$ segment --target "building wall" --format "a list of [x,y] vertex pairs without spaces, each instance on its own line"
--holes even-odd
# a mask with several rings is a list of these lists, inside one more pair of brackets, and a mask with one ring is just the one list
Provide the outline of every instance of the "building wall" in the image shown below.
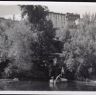
[[53,27],[57,29],[56,32],[56,37],[59,38],[60,41],[62,38],[63,33],[64,34],[65,29],[69,28],[72,29],[76,29],[77,24],[78,25],[80,17],[80,15],[71,13],[62,14],[60,13],[49,12],[49,16],[48,14],[47,19],[51,20],[53,24]]
[[61,31],[64,29],[64,26],[65,28],[67,23],[70,27],[71,26],[77,24],[76,21],[76,20],[80,18],[80,15],[71,13],[61,14],[62,13],[49,12],[49,14],[47,18],[48,19],[50,19],[53,23],[54,28],[56,28]]
[[47,18],[48,19],[50,19],[53,23],[54,28],[56,28],[60,30],[62,28],[64,28],[65,24],[65,14],[56,13],[52,12],[50,12]]

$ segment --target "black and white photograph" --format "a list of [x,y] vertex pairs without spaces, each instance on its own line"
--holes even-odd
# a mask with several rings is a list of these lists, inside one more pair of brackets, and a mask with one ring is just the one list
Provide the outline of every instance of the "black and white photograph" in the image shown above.
[[17,2],[17,3],[5,1],[2,3],[0,0],[0,91],[58,91],[96,91],[96,3],[89,2],[43,2],[45,1],[39,2],[34,1],[26,2]]

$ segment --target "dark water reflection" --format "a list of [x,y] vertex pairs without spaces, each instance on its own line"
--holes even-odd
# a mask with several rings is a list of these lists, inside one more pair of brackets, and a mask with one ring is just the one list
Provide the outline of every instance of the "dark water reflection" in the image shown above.
[[0,81],[0,90],[8,90],[6,91],[11,90],[17,91],[15,90],[20,90],[25,91],[23,90],[29,91],[27,90],[32,91],[96,91],[96,83],[95,83],[91,84],[93,83],[78,82],[65,82],[57,83],[56,85],[50,84],[47,82],[33,81],[21,81],[15,82],[11,81],[13,82],[3,81],[4,82]]

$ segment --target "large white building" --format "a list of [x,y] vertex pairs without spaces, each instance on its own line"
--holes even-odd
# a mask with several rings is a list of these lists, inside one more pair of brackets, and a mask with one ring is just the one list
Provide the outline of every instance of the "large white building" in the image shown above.
[[53,22],[53,26],[58,29],[61,28],[63,28],[65,24],[66,18],[65,19],[65,14],[57,13],[53,12],[49,12],[49,14],[47,18],[51,20]]
[[54,28],[58,29],[57,30],[56,32],[58,33],[56,33],[59,37],[61,33],[62,35],[62,33],[59,32],[64,32],[64,30],[67,26],[67,28],[70,27],[70,29],[75,28],[76,28],[77,24],[78,24],[80,19],[80,15],[78,14],[69,13],[63,14],[61,13],[49,12],[49,16],[48,14],[47,19],[51,20],[53,24]]

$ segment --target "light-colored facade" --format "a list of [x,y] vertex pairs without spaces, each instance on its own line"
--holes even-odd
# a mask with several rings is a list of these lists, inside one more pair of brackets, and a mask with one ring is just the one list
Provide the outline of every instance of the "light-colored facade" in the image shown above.
[[50,19],[52,21],[54,28],[57,28],[57,30],[61,31],[65,28],[63,27],[67,27],[65,26],[68,25],[71,27],[74,27],[74,25],[78,24],[78,19],[80,19],[80,15],[71,13],[62,14],[62,13],[49,12],[49,16],[48,14],[47,19]]
[[80,16],[81,15],[70,13],[63,14],[61,13],[49,12],[49,16],[48,14],[47,19],[51,20],[53,24],[53,27],[57,29],[56,32],[56,37],[60,39],[59,40],[63,38],[61,38],[62,36],[60,35],[64,35],[63,34],[66,29],[76,29],[77,25],[79,24]]
[[50,12],[49,11],[48,19],[49,19],[53,22],[53,26],[56,28],[64,28],[65,22],[65,14],[58,13]]

